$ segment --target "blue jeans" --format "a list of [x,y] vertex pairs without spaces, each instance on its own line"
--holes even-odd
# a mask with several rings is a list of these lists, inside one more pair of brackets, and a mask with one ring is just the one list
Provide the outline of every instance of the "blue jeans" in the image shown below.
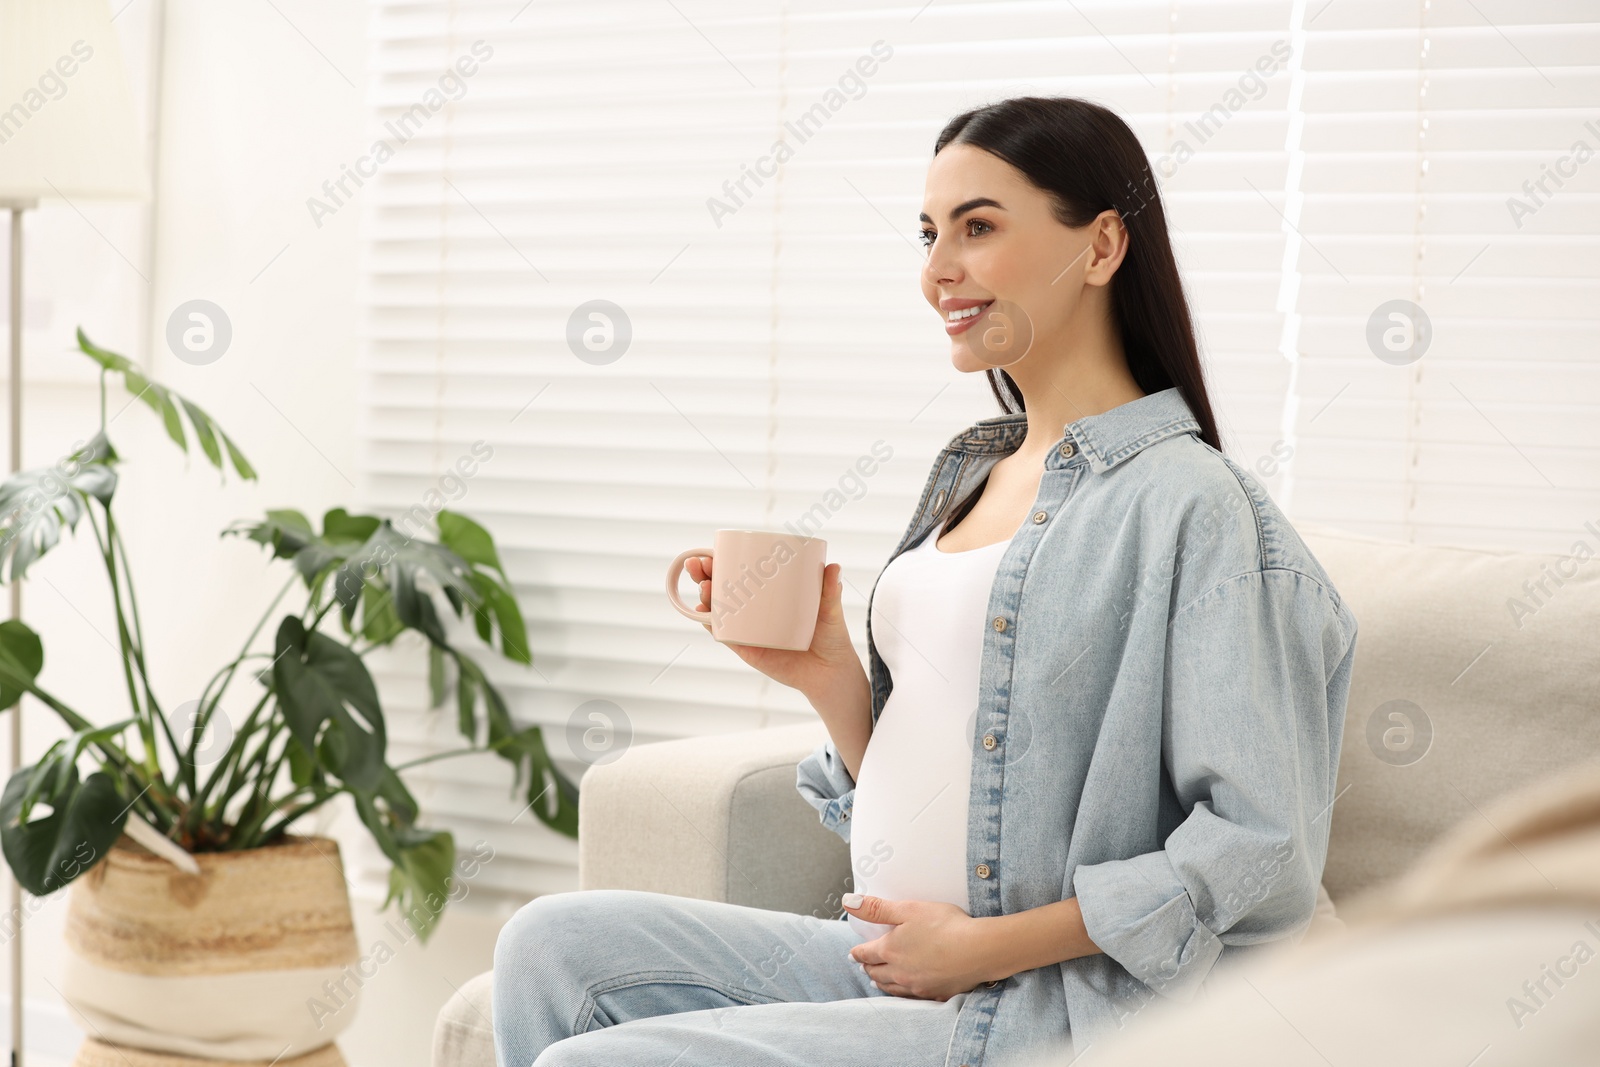
[[499,934],[494,956],[493,1023],[498,1067],[943,1067],[965,993],[942,1002],[893,996],[880,991],[847,952],[862,940],[845,921],[641,891],[589,890],[543,895],[519,909]]

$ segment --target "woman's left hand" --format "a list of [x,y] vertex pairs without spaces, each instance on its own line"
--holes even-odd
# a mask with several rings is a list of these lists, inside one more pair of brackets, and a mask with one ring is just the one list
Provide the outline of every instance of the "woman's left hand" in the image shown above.
[[[870,979],[887,994],[942,1001],[975,988],[982,982],[998,976],[989,973],[978,928],[979,921],[955,905],[943,902],[889,900],[863,894],[857,907],[845,904],[846,910],[867,922],[895,926],[889,933],[851,948],[850,956],[863,965]],[[847,901],[857,894],[846,894]]]

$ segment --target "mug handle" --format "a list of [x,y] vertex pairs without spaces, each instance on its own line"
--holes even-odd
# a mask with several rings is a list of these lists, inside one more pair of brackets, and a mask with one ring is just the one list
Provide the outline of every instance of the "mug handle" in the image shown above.
[[669,566],[666,579],[666,590],[671,604],[679,613],[696,622],[709,627],[711,619],[710,613],[696,611],[685,604],[678,591],[678,582],[688,558],[696,556],[714,557],[714,550],[707,548],[698,548],[684,551],[677,556]]

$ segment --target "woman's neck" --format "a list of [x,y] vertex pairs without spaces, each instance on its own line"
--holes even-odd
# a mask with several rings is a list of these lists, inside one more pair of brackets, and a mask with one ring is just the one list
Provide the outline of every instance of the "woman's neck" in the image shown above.
[[1102,413],[1145,395],[1129,371],[1119,344],[1081,348],[1050,360],[1039,360],[1024,368],[1037,353],[1032,353],[1013,369],[1008,368],[1022,393],[1027,415],[1027,435],[1018,453],[1024,462],[1041,457],[1061,438],[1065,426],[1079,419]]

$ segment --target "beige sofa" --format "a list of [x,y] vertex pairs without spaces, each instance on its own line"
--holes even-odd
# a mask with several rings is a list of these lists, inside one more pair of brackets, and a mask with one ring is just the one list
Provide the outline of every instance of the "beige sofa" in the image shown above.
[[[1574,527],[1573,550],[1581,558],[1411,545],[1303,523],[1296,526],[1354,611],[1360,627],[1323,888],[1334,906],[1401,875],[1445,830],[1484,819],[1484,806],[1496,798],[1600,753],[1600,557],[1600,527]],[[589,769],[581,782],[580,887],[632,888],[830,917],[839,915],[838,897],[851,888],[847,845],[821,825],[795,789],[795,764],[826,737],[821,722],[639,746],[618,761]],[[491,1032],[491,972],[468,981],[439,1014],[433,1047],[433,1067],[496,1067]],[[1527,976],[1504,982],[1509,998]],[[1497,1001],[1483,1011],[1506,1011]]]

